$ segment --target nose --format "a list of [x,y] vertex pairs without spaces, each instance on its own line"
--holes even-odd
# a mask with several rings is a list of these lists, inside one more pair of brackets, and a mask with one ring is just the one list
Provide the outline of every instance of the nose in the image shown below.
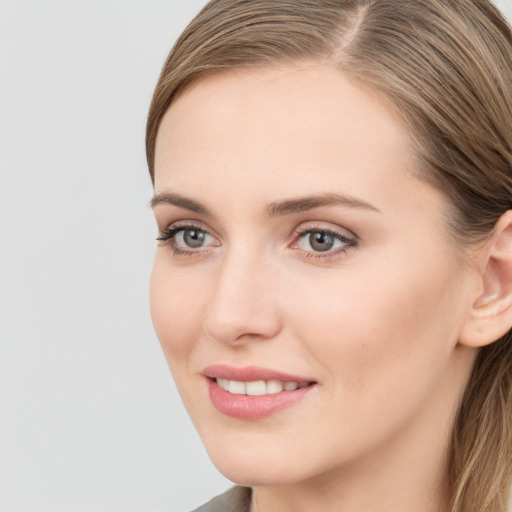
[[231,345],[241,345],[250,340],[267,340],[276,336],[281,331],[281,324],[279,312],[276,303],[277,281],[275,273],[271,270],[270,266],[263,261],[232,254],[221,263],[204,320],[204,329],[213,338],[221,343]]

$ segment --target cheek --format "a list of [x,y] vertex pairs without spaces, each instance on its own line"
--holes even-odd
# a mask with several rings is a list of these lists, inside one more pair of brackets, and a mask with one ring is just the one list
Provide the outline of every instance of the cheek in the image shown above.
[[202,313],[206,306],[206,300],[204,289],[198,280],[187,279],[186,273],[180,272],[166,264],[165,258],[157,254],[152,271],[150,285],[150,303],[151,315],[155,331],[161,344],[171,369],[174,361],[178,361],[188,358],[198,337],[198,333],[202,328]]
[[[454,281],[453,270],[441,271],[434,265],[409,266],[387,263],[382,259],[381,264],[365,265],[364,270],[355,268],[330,276],[322,282],[315,280],[294,283],[296,292],[288,310],[295,318],[289,323],[296,326],[293,334],[306,345],[312,357],[322,362],[333,381],[337,380],[346,391],[355,390],[379,394],[381,389],[389,389],[410,380],[422,385],[447,359],[457,339],[458,320],[457,307],[458,287]],[[398,273],[386,271],[390,266],[403,269]],[[425,375],[424,382],[419,377]]]

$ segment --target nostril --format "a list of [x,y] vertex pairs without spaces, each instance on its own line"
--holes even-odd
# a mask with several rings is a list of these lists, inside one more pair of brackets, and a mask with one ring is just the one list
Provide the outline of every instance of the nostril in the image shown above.
[[281,331],[281,324],[276,312],[267,311],[263,311],[263,308],[256,308],[248,304],[231,305],[225,304],[214,304],[210,307],[204,320],[203,327],[205,331],[210,337],[219,342],[224,344],[239,345],[254,342],[259,342],[272,339]]

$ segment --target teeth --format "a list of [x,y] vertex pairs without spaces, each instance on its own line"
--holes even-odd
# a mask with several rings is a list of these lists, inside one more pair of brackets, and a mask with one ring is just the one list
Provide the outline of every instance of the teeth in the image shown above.
[[267,394],[275,394],[280,392],[283,391],[284,387],[282,382],[275,380],[271,380],[266,383],[266,390]]
[[246,390],[246,394],[248,395],[255,396],[265,395],[267,393],[266,388],[266,382],[262,380],[258,381],[250,382],[245,383]]
[[248,382],[228,380],[228,379],[217,378],[216,381],[221,388],[233,394],[256,396],[279,393],[283,391],[291,391],[308,386],[308,382],[283,382],[276,380],[263,381],[263,380]]
[[229,381],[226,379],[217,378],[217,383],[222,389],[226,390],[229,390]]
[[246,394],[246,384],[245,382],[237,381],[228,381],[228,391],[233,394],[242,394],[240,395]]

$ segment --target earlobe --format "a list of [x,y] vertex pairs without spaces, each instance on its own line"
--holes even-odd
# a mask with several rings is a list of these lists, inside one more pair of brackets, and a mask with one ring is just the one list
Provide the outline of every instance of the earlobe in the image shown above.
[[472,304],[470,313],[460,334],[459,343],[463,345],[474,347],[480,347],[490,344],[504,336],[512,327],[512,210],[508,210],[498,221],[493,234],[484,246],[480,248],[478,254],[481,282],[481,293]]

